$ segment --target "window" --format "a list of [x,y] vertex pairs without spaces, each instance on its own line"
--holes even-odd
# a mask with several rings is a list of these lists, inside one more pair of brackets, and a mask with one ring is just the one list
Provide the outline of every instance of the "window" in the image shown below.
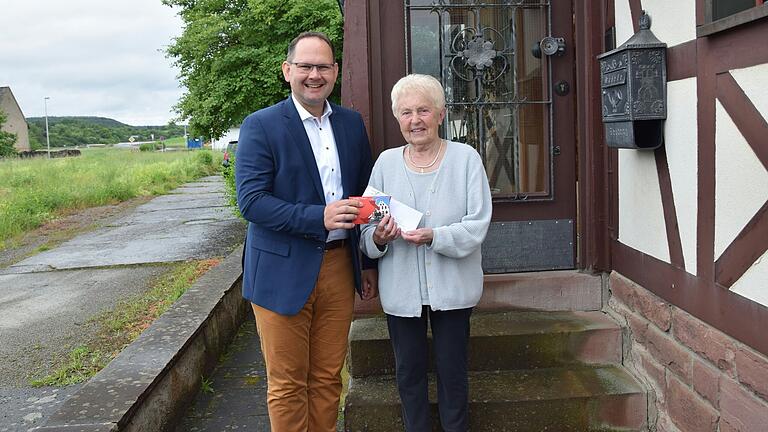
[[697,27],[697,37],[704,37],[760,19],[768,17],[768,4],[767,0],[705,0],[705,23]]
[[764,3],[764,0],[712,0],[712,17],[711,21],[715,21],[735,14],[753,7],[758,6]]

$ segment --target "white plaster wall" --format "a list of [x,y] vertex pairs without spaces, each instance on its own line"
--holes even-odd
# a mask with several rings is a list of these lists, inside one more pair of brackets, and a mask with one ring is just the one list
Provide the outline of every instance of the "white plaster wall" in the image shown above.
[[220,150],[222,151],[226,149],[229,142],[232,141],[237,141],[239,138],[240,127],[235,128],[231,128],[220,138],[216,140],[213,140],[212,144],[212,148],[216,150]]
[[768,63],[741,69],[731,70],[730,72],[740,86],[764,118],[768,119]]
[[715,179],[715,258],[717,260],[756,212],[768,198],[768,173],[718,100],[716,104]]
[[[768,119],[768,64],[754,66],[730,71],[739,85],[764,118]],[[734,292],[768,307],[768,251],[763,256],[759,258],[741,278],[734,283],[730,290]],[[763,194],[762,200],[767,199],[768,179],[763,166],[763,175],[758,174],[756,194]],[[759,172],[761,168],[752,166],[752,171]],[[755,164],[754,160],[750,158],[751,163]],[[746,154],[748,158],[754,154]],[[751,207],[758,205],[754,202]],[[758,195],[757,202],[761,199]]]
[[768,251],[763,256],[759,258],[743,276],[731,287],[731,291],[743,296],[763,305],[768,306]]
[[686,271],[694,275],[697,274],[697,236],[698,182],[697,175],[698,169],[697,96],[697,83],[696,78],[668,82],[668,115],[665,125],[665,149],[667,156],[676,211],[678,222]]
[[696,18],[695,13],[696,7],[695,0],[642,0],[642,6],[647,12],[651,16],[652,22],[651,30],[659,40],[665,43],[670,47],[692,40],[696,38]]
[[633,23],[632,22],[631,11],[628,0],[615,0],[615,14],[616,36],[616,46],[618,47],[629,39],[634,33]]
[[640,151],[621,148],[618,152],[619,167],[619,241],[628,246],[668,263],[670,262],[665,223],[654,153],[653,151]]

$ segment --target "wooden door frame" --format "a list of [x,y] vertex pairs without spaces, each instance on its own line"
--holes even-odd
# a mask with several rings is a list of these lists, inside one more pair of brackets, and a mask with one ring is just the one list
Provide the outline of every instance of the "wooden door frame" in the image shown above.
[[[559,67],[575,69],[572,83],[574,119],[569,133],[576,137],[575,147],[565,150],[575,152],[573,165],[577,186],[554,185],[556,194],[569,189],[574,191],[571,203],[576,213],[576,268],[593,271],[610,270],[610,234],[616,227],[617,216],[610,213],[609,175],[616,163],[615,155],[611,156],[604,145],[599,92],[599,70],[596,56],[604,51],[604,32],[613,25],[613,2],[609,0],[594,1],[573,1],[572,43]],[[389,101],[388,92],[396,81],[406,73],[404,5],[402,1],[380,0],[345,2],[345,40],[358,43],[345,43],[342,70],[342,103],[362,113],[369,132],[374,158],[393,143],[402,143],[402,137],[395,121],[391,121],[389,106],[384,101]],[[535,218],[549,211],[542,203],[527,203],[526,217]],[[510,216],[507,211],[493,217]],[[553,80],[557,80],[557,70],[553,70]],[[553,21],[553,27],[566,24]]]
[[601,104],[599,64],[595,57],[606,51],[606,31],[614,26],[614,3],[610,0],[595,1],[583,0],[574,2],[575,55],[577,106],[578,174],[578,215],[577,230],[579,234],[578,253],[579,268],[594,271],[609,271],[611,267],[611,238],[617,238],[618,213],[609,211],[617,197],[611,195],[618,187],[609,187],[618,161],[616,152],[610,152],[604,143]]

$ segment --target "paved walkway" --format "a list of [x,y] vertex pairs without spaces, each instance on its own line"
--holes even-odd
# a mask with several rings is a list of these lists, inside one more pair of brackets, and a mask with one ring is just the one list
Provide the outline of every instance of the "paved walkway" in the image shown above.
[[269,421],[266,406],[266,376],[256,328],[252,315],[248,313],[249,319],[245,321],[231,344],[227,353],[221,361],[211,377],[207,377],[211,391],[200,392],[184,418],[177,427],[176,432],[206,432],[239,431],[257,432],[270,431]]
[[117,218],[101,228],[74,238],[53,249],[40,253],[0,270],[0,432],[21,432],[42,424],[79,386],[60,388],[32,388],[28,382],[27,372],[46,367],[49,360],[56,353],[65,353],[81,343],[91,317],[111,308],[122,299],[145,291],[155,277],[165,271],[171,262],[226,256],[243,241],[244,224],[234,216],[227,205],[222,178],[215,176],[181,186],[170,194],[158,197]]

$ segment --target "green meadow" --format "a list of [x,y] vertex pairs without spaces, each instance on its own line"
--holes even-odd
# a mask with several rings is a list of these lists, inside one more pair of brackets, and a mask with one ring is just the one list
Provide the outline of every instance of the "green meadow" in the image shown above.
[[16,159],[0,160],[0,251],[8,246],[9,241],[25,232],[36,228],[65,212],[91,207],[112,204],[141,196],[164,194],[182,184],[203,176],[214,174],[219,170],[222,156],[219,152],[201,151],[140,152],[121,149],[105,148],[101,149],[84,149],[81,156],[53,159]]

